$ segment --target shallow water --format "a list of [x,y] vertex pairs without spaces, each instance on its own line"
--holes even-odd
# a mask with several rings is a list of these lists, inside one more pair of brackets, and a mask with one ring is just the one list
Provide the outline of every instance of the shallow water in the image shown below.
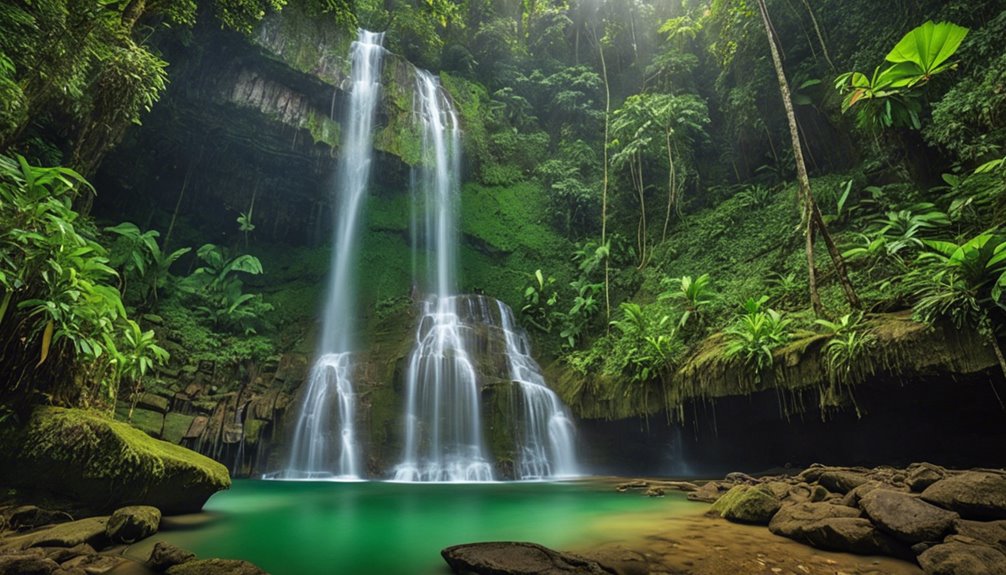
[[611,484],[584,481],[551,483],[437,484],[298,482],[238,480],[229,491],[215,494],[205,506],[207,521],[187,529],[163,531],[132,551],[146,554],[155,541],[165,540],[195,552],[201,558],[218,557],[248,559],[275,575],[349,574],[418,575],[449,572],[439,555],[441,548],[460,543],[497,540],[527,540],[558,548],[583,548],[593,542],[607,541],[625,535],[605,524],[605,519],[625,514],[691,512],[698,507],[677,493],[656,501],[635,493],[617,493]]

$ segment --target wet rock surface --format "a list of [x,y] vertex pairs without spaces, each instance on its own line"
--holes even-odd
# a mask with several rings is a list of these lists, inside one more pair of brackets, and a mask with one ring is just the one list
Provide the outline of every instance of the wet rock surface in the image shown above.
[[[249,562],[213,559],[197,560],[194,554],[164,542],[155,544],[148,561],[141,561],[125,556],[123,543],[133,543],[156,533],[161,519],[160,509],[148,506],[131,506],[118,509],[110,516],[87,517],[74,520],[68,513],[35,506],[19,505],[0,506],[0,575],[96,575],[105,574],[131,575],[165,572],[180,575],[260,575],[266,573]],[[25,529],[26,523],[39,523],[43,517],[52,517],[53,523],[36,525],[31,529]]]
[[518,542],[489,542],[452,546],[441,551],[441,555],[455,573],[474,573],[480,575],[543,575],[586,574],[607,575],[618,573],[613,569],[597,562],[575,555],[562,553],[537,544]]
[[733,523],[767,524],[770,532],[818,549],[870,556],[884,556],[916,563],[928,575],[965,575],[1006,574],[1006,471],[991,469],[960,471],[948,469],[929,463],[915,463],[902,470],[891,467],[849,468],[814,465],[796,474],[753,477],[740,473],[730,473],[724,479],[703,483],[688,492],[687,499],[714,503],[708,515],[721,517]]

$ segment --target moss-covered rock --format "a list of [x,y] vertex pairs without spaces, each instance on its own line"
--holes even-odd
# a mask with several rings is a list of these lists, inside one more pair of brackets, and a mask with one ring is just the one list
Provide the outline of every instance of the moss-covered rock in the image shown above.
[[759,486],[737,485],[732,488],[712,505],[712,510],[718,512],[723,517],[733,522],[767,525],[782,505],[779,500],[764,488]]
[[129,504],[153,505],[168,514],[199,511],[212,493],[230,487],[230,478],[225,466],[182,447],[155,439],[123,422],[117,422],[91,411],[50,407],[36,408],[23,428],[6,428],[0,435],[0,481],[11,486],[43,489],[70,498],[93,510],[111,510]]
[[138,505],[136,506],[129,506],[118,509],[110,516],[106,525],[106,534],[112,541],[122,543],[131,543],[150,536],[157,532],[160,524],[161,514],[157,508],[149,506]]

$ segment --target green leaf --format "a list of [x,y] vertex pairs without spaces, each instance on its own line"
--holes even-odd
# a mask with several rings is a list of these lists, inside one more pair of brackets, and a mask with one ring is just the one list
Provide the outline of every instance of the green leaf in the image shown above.
[[927,79],[932,75],[942,70],[941,66],[955,53],[968,33],[968,29],[949,22],[936,23],[929,21],[907,33],[884,59],[897,65],[906,65],[901,68],[906,75],[911,69]]

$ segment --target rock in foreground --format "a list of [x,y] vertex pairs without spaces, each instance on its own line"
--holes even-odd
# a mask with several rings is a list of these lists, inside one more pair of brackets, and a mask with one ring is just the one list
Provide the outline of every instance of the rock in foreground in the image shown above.
[[69,498],[94,510],[110,511],[125,505],[140,504],[155,506],[167,514],[199,511],[211,494],[231,486],[227,469],[218,462],[179,446],[155,439],[123,422],[117,422],[85,410],[44,407],[36,410],[23,428],[4,432],[0,437],[0,480],[7,485],[46,490]]
[[455,573],[474,573],[480,575],[563,575],[567,574],[602,575],[612,575],[615,571],[596,562],[576,555],[562,553],[533,543],[517,542],[490,542],[452,546],[441,551],[441,555]]

